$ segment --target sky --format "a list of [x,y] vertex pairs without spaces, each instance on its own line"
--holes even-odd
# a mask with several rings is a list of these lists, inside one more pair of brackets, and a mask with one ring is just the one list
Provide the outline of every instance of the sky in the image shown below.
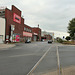
[[1,6],[5,6],[10,9],[11,9],[11,5],[14,5],[22,11],[22,15],[25,20],[25,24],[26,24],[32,27],[37,27],[39,23],[39,27],[44,31],[53,32],[55,33],[55,37],[61,37],[61,39],[64,35],[65,37],[69,35],[67,32],[68,31],[67,29],[69,21],[73,19],[71,18],[75,18],[75,0],[0,0],[0,8]]

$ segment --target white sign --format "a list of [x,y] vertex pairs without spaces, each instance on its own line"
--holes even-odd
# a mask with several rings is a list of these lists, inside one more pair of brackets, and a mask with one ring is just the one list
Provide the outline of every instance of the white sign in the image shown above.
[[15,29],[15,25],[11,25],[11,30],[14,31]]

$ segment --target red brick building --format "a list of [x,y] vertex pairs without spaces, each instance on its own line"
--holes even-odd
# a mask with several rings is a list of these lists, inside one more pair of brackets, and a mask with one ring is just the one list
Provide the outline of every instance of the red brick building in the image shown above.
[[0,18],[4,18],[5,20],[5,33],[3,34],[6,34],[1,36],[5,36],[5,40],[3,41],[8,42],[15,42],[24,41],[28,39],[31,40],[35,41],[38,40],[40,41],[41,39],[41,29],[37,27],[38,28],[33,28],[25,24],[24,23],[24,18],[21,17],[21,13],[23,13],[17,8],[13,5],[12,4],[12,9],[11,10],[7,8],[4,9],[0,11]]
[[44,35],[46,38],[46,40],[51,40],[52,38],[52,36],[50,35]]
[[32,28],[29,26],[25,24],[24,27],[23,35],[24,37],[24,41],[28,40],[28,38],[31,42],[32,40]]
[[32,35],[33,33],[32,40],[35,41],[41,41],[41,29],[39,27],[35,27],[33,28],[32,29]]
[[[7,40],[7,39],[10,40],[10,37],[12,41],[15,41],[16,40],[16,41],[18,40],[19,41],[21,40],[22,41],[23,40],[23,30],[24,30],[24,19],[21,17],[21,11],[14,6],[12,5],[12,9],[10,10],[7,8],[5,9],[5,19],[6,19],[6,37],[5,38]],[[13,27],[14,29],[13,31],[11,28]],[[17,36],[17,37],[16,37]],[[11,37],[12,37],[12,38]],[[17,38],[18,38],[18,39]],[[17,40],[16,39],[17,39]]]
[[[10,11],[7,7],[4,12],[6,14],[3,14],[3,16],[1,12],[1,16],[0,15],[1,18],[5,18],[5,27],[6,25],[5,30],[5,41],[11,42],[9,41],[14,42],[25,41],[25,37],[27,37],[28,39],[28,37],[32,38],[32,31],[31,27],[28,26],[24,24],[24,18],[21,17],[21,11],[13,5],[12,4],[12,8]],[[25,26],[26,28],[28,30],[25,30]],[[2,12],[3,12],[4,11],[0,11]]]
[[55,33],[51,32],[42,31],[41,36],[41,40],[54,40],[54,34]]

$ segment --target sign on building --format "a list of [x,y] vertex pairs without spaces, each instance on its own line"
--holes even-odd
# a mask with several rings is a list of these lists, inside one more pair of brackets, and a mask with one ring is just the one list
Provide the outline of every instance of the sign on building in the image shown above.
[[21,17],[15,13],[13,15],[13,21],[17,22],[17,23],[21,24]]

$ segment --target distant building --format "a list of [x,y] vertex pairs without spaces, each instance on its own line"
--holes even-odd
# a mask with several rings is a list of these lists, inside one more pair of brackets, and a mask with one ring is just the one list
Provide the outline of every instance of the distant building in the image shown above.
[[41,39],[48,40],[53,40],[54,42],[54,34],[55,33],[51,32],[42,31],[41,35]]
[[32,27],[29,26],[25,24],[24,27],[23,35],[24,37],[24,41],[28,40],[28,38],[31,42],[32,40]]
[[41,29],[39,27],[35,27],[33,28],[32,29],[32,35],[33,33],[32,40],[35,41],[41,41]]

